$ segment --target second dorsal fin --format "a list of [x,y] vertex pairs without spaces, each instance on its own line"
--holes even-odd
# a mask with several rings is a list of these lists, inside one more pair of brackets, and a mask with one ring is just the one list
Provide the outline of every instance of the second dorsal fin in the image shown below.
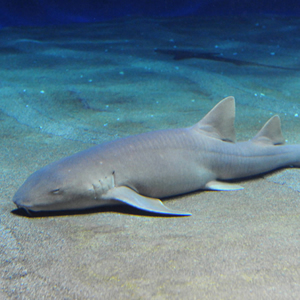
[[256,143],[260,143],[276,145],[280,145],[285,143],[285,140],[282,134],[281,128],[281,124],[280,119],[278,115],[275,115],[267,121],[260,131],[250,140]]

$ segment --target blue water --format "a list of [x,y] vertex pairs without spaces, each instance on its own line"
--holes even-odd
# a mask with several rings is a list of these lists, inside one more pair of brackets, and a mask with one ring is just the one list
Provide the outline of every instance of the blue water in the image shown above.
[[97,22],[103,21],[118,17],[134,16],[145,17],[195,16],[242,15],[244,16],[256,14],[270,14],[293,16],[299,15],[300,11],[300,2],[291,0],[287,1],[276,1],[270,0],[258,1],[210,0],[189,0],[185,1],[171,0],[155,0],[151,1],[143,0],[133,0],[125,1],[119,0],[105,1],[89,0],[83,1],[61,0],[41,0],[37,1],[31,0],[26,1],[20,0],[6,0],[0,2],[0,26],[36,25],[41,26],[52,24],[59,24]]
[[[245,188],[242,192],[201,192],[168,199],[168,206],[194,214],[188,218],[153,218],[121,209],[87,214],[31,218],[11,213],[16,208],[11,197],[29,175],[44,165],[99,143],[130,135],[152,130],[190,126],[197,122],[222,98],[231,95],[236,97],[236,126],[237,140],[251,139],[271,116],[278,114],[281,118],[283,134],[288,143],[300,143],[300,91],[299,78],[300,70],[299,8],[294,4],[265,1],[261,4],[248,1],[171,1],[134,2],[122,1],[11,1],[0,4],[0,168],[0,299],[232,299],[297,299],[300,293],[299,246],[299,169],[289,170],[241,183]],[[180,52],[182,60],[174,59],[174,51]]]

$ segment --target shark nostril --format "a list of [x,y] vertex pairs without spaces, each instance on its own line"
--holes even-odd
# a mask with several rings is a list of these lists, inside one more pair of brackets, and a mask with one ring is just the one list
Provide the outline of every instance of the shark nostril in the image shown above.
[[13,200],[13,201],[18,208],[19,208],[20,204],[20,198],[18,198],[14,197]]
[[19,198],[15,199],[13,201],[17,207],[18,208],[23,208],[23,203],[24,203],[23,199]]

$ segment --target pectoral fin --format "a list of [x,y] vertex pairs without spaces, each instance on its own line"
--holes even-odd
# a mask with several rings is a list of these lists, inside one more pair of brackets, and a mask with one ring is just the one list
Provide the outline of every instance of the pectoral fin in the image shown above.
[[101,197],[107,199],[114,199],[142,210],[162,214],[174,215],[183,216],[190,216],[190,213],[178,211],[170,209],[163,204],[161,200],[155,198],[151,198],[143,196],[137,193],[133,190],[124,186],[116,187],[109,190],[106,194]]
[[209,190],[224,191],[228,191],[239,190],[243,189],[243,187],[239,185],[225,182],[219,181],[209,181],[205,186],[205,188]]

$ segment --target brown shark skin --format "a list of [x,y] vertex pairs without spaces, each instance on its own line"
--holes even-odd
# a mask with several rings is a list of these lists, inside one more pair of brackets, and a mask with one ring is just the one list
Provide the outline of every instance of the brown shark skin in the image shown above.
[[46,166],[32,174],[19,189],[13,198],[14,203],[20,208],[33,211],[51,211],[92,208],[109,204],[125,203],[146,211],[154,213],[184,216],[190,213],[180,212],[168,208],[158,199],[186,193],[202,189],[221,190],[233,190],[242,188],[222,181],[252,176],[287,166],[300,167],[300,145],[283,145],[284,141],[280,127],[280,121],[278,115],[271,118],[253,139],[245,142],[235,142],[234,122],[235,112],[235,101],[233,97],[228,97],[220,102],[200,121],[192,127],[157,131],[127,137],[93,147],[65,158]]

